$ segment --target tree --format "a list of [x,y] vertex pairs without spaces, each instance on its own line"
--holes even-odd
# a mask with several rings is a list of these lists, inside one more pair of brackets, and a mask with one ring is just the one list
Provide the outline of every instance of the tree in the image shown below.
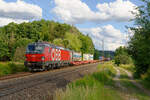
[[120,46],[120,47],[116,49],[115,54],[115,56],[120,55],[128,55],[127,48],[125,47]]
[[94,60],[99,60],[100,53],[101,52],[96,49],[94,49]]
[[132,60],[130,56],[127,51],[127,48],[125,47],[120,47],[118,48],[117,48],[115,52],[115,56],[114,61],[115,59],[115,65],[116,63],[119,67],[120,64],[129,64],[133,61]]
[[129,28],[133,31],[134,35],[131,39],[129,43],[129,48],[128,46],[129,52],[131,54],[136,66],[136,76],[139,77],[140,77],[142,73],[143,74],[147,72],[148,68],[150,68],[150,59],[149,61],[150,55],[150,44],[149,46],[150,42],[150,1],[148,0],[142,0],[144,4],[144,5],[137,8],[139,12],[140,13],[135,13],[136,17],[134,21],[135,21],[136,27],[131,27]]
[[[65,35],[65,38],[64,36],[65,40],[69,41],[68,42],[68,46],[67,47],[72,50],[80,52],[80,49],[82,45],[82,43],[81,45],[82,41],[80,41],[77,34],[70,34],[68,31]],[[66,41],[66,43],[67,43],[67,42]]]
[[10,51],[9,53],[8,43],[5,41],[6,39],[4,35],[5,34],[1,34],[0,41],[0,59],[1,61],[10,60],[9,57],[10,59]]
[[79,39],[80,39],[82,44],[81,48],[81,52],[84,53],[89,53],[94,54],[94,45],[91,39],[88,35],[86,36],[82,34],[80,34]]
[[63,46],[63,40],[60,38],[56,38],[58,39],[54,39],[53,42],[55,45],[59,46]]
[[[38,40],[45,41],[56,44],[56,45],[65,47],[75,51],[87,53],[94,53],[94,46],[92,41],[90,37],[87,36],[82,34],[76,27],[67,24],[63,24],[56,22],[52,21],[48,21],[43,19],[42,20],[25,23],[25,22],[20,24],[12,23],[9,24],[3,27],[0,27],[0,60],[2,60],[9,61],[14,59],[15,58],[17,60],[19,57],[19,55],[21,60],[22,59],[21,57],[21,51],[25,51],[25,48],[28,43],[33,42],[37,42]],[[17,57],[18,55],[18,58]]]

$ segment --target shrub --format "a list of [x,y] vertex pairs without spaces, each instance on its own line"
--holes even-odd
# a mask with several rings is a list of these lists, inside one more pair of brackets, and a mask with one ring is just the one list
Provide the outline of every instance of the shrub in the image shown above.
[[3,62],[5,63],[0,63],[0,76],[2,76],[10,74],[14,74],[20,72],[25,72],[29,70],[24,66],[24,64],[23,63],[19,63],[9,62]]
[[143,79],[150,82],[150,67],[147,72],[145,74],[141,75],[142,79]]
[[135,72],[135,68],[134,64],[125,64],[127,65],[122,64],[118,67],[121,67],[129,71],[134,73]]
[[130,56],[126,55],[119,55],[115,56],[115,60],[114,58],[115,61],[115,65],[116,63],[119,67],[120,64],[128,64],[132,63],[132,60]]
[[24,62],[25,60],[25,55],[26,47],[22,46],[23,47],[19,47],[17,48],[13,58],[13,61],[17,61]]
[[13,55],[13,61],[24,61],[25,59],[25,53],[27,45],[33,41],[31,39],[23,38],[21,40],[20,38],[17,42],[16,40],[15,47],[16,47]]

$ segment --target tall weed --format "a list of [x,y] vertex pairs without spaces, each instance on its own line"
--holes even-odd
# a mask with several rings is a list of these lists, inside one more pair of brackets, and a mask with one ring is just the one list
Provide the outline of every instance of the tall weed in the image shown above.
[[76,81],[72,83],[71,83],[67,86],[65,91],[61,90],[57,90],[56,93],[55,97],[54,95],[54,100],[116,100],[116,96],[117,98],[117,100],[122,100],[118,93],[112,88],[114,84],[114,81],[111,79],[113,78],[115,74],[115,69],[114,71],[112,63],[107,63],[98,66],[98,71],[92,74],[93,75],[88,75],[83,78]]

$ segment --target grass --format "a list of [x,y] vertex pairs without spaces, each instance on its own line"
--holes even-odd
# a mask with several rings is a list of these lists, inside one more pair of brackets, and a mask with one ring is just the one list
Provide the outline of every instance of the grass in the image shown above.
[[23,72],[27,71],[27,67],[26,69],[23,63],[15,62],[0,62],[0,76],[4,76],[10,74],[14,74],[18,72]]
[[133,84],[131,83],[132,82],[127,79],[123,79],[120,81],[122,86],[126,87],[127,91],[128,89],[127,94],[128,94],[131,96],[129,97],[136,98],[139,100],[150,100],[150,97],[148,96],[144,93],[142,92],[144,91],[142,91],[137,87]]
[[[71,83],[67,86],[65,91],[61,90],[57,90],[56,93],[55,97],[54,95],[54,100],[119,100],[123,100],[119,94],[118,91],[115,90],[114,85],[114,81],[112,80],[115,75],[116,72],[111,62],[107,63],[104,64],[98,66],[98,72],[93,73],[92,75],[88,75],[83,78],[72,83]],[[116,98],[117,96],[117,99]]]
[[[122,90],[122,89],[115,86],[115,82],[118,82],[114,80],[113,79],[116,73],[116,70],[113,68],[114,66],[112,62],[108,62],[98,66],[98,71],[90,75],[85,76],[85,77],[67,85],[66,89],[64,90],[60,89],[56,91],[56,95],[54,96],[54,100],[150,100],[150,97],[145,94],[145,93],[132,83],[126,72],[120,69],[120,78],[119,83],[120,81],[121,86],[125,88],[125,90]],[[134,72],[134,66],[128,65],[121,65],[120,67],[127,69],[129,71]]]
[[121,74],[122,75],[119,75],[124,77],[120,77],[120,81],[121,85],[127,89],[129,91],[122,91],[124,92],[128,92],[125,94],[129,94],[131,96],[127,98],[137,98],[139,100],[150,100],[150,97],[148,96],[144,93],[143,92],[142,90],[141,90],[131,82],[127,74],[122,70],[120,70]]
[[[143,87],[149,90],[150,92],[150,77],[149,79],[150,75],[147,73],[144,74],[140,76],[142,77],[138,79],[136,79],[136,83],[137,82],[143,85]],[[127,65],[120,65],[119,67],[123,68],[133,73],[134,75],[135,70],[135,66],[133,64],[129,64]],[[124,77],[125,77],[125,76],[124,75]]]
[[119,67],[123,68],[133,73],[135,72],[135,66],[132,64],[125,64],[127,65],[121,64]]
[[[122,85],[128,88],[131,93],[135,93],[131,95],[137,96],[136,97],[140,100],[150,100],[150,97],[149,97],[143,93],[144,92],[139,89],[133,84],[129,81],[129,78],[127,78],[128,76],[123,72],[121,72],[121,76],[122,76],[126,77],[126,79],[122,79],[121,82]],[[141,78],[136,80],[136,82],[140,83],[144,88],[150,90],[150,86],[149,83],[150,85],[150,80],[147,80],[147,76],[149,75],[145,74],[141,77]],[[120,65],[120,67],[125,69],[133,73],[135,72],[135,66],[133,64],[130,64],[126,65]],[[148,79],[150,79],[149,77]]]
[[144,86],[144,88],[145,88],[150,91],[150,80],[143,79],[141,78],[142,79],[137,79],[136,81]]
[[138,81],[136,82],[138,82],[144,86],[144,87],[150,91],[150,68],[145,74],[141,75],[141,78],[136,80]]
[[120,73],[120,79],[129,79],[129,78],[126,73],[127,72],[125,72],[122,70],[120,70],[121,75]]

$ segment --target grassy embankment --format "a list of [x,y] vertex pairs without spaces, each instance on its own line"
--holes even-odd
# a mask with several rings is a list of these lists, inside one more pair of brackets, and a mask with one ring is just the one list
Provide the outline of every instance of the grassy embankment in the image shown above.
[[148,72],[144,74],[143,74],[140,79],[137,79],[137,83],[138,82],[144,86],[144,87],[150,91],[150,73]]
[[98,71],[92,74],[93,75],[88,75],[83,78],[76,81],[72,83],[71,83],[67,86],[65,91],[61,90],[57,90],[54,99],[57,100],[101,100],[116,100],[116,98],[117,96],[117,100],[122,100],[121,96],[120,96],[118,91],[114,88],[114,84],[113,77],[114,77],[116,72],[113,67],[112,63],[107,63],[98,66]]
[[20,62],[16,63],[18,62],[0,62],[0,77],[3,76],[10,74],[14,74],[18,72],[23,72],[27,71],[27,67],[26,69],[23,63],[18,63]]
[[[116,72],[113,67],[114,67],[114,64],[110,62],[98,66],[98,71],[92,74],[93,75],[88,75],[83,78],[71,83],[67,86],[65,91],[61,90],[60,89],[56,91],[56,95],[54,96],[54,100],[132,100],[130,99],[137,100],[150,100],[150,97],[145,94],[145,93],[132,83],[130,78],[128,77],[127,73],[120,69],[120,76],[119,80],[121,87],[124,87],[125,89],[126,90],[122,90],[121,88],[116,87],[116,84],[114,83],[118,82],[117,80],[113,80],[114,76],[115,76]],[[134,71],[134,66],[132,65],[120,65],[120,67],[124,68],[130,71]]]
[[[128,77],[127,73],[122,70],[120,70],[121,74],[120,78],[120,82],[123,87],[127,87],[126,88],[128,91],[128,95],[129,93],[132,97],[133,98],[137,98],[139,100],[150,100],[150,97],[145,94],[145,93],[132,83],[130,78]],[[130,65],[120,65],[119,67],[123,68],[133,73],[134,73],[135,69],[134,71],[135,66],[132,64],[128,64]],[[142,84],[147,90],[147,87],[150,87],[148,84],[149,82],[150,84],[150,82],[146,81],[141,78],[140,79],[136,79],[136,83],[137,82],[143,83]]]
[[[150,82],[150,76],[149,72],[146,73],[141,76],[141,78],[135,80],[138,82],[143,85],[146,89],[150,90],[150,84],[149,86]],[[133,73],[135,72],[135,66],[132,64],[128,64],[130,65],[121,65],[119,66]]]

